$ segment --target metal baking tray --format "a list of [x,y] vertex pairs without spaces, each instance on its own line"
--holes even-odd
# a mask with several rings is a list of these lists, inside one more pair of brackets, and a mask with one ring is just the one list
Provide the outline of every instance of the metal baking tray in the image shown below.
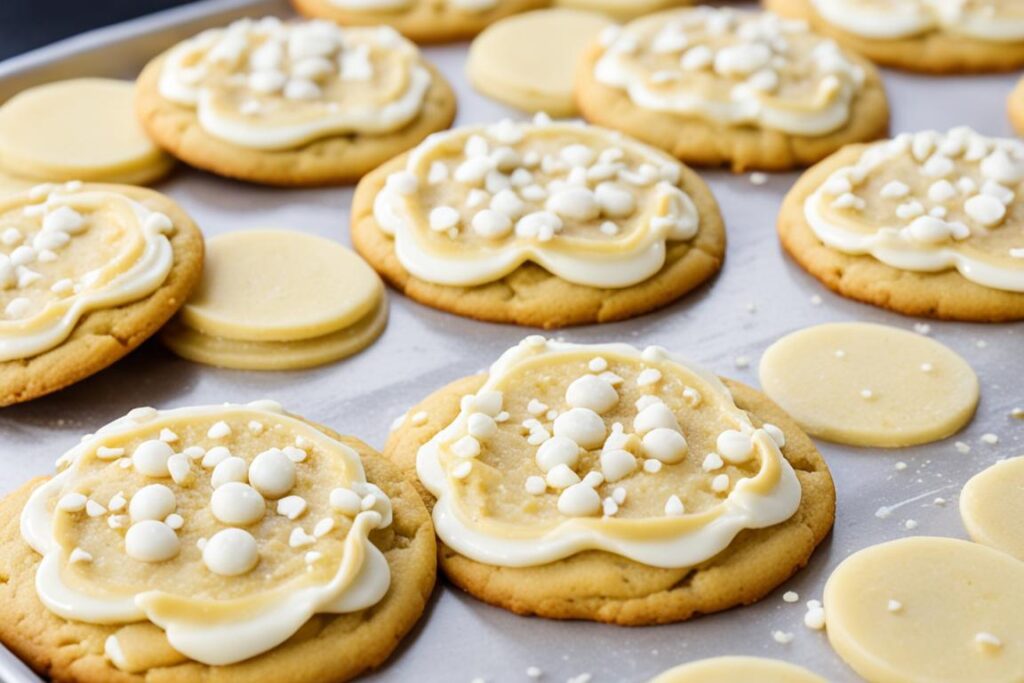
[[[956,507],[960,487],[971,475],[999,459],[1023,453],[1024,421],[1011,419],[1010,409],[1024,403],[1019,387],[1024,374],[1024,324],[983,325],[914,320],[834,296],[783,255],[775,235],[774,220],[783,196],[797,174],[774,174],[762,186],[724,171],[701,171],[722,205],[730,240],[723,272],[709,284],[662,311],[625,322],[565,330],[558,334],[578,342],[618,341],[664,345],[724,375],[755,385],[758,357],[773,340],[797,328],[830,321],[865,320],[912,329],[915,322],[927,322],[931,335],[966,356],[981,377],[982,398],[976,418],[963,433],[936,444],[900,450],[860,449],[819,442],[839,489],[836,527],[802,571],[758,604],[673,625],[637,628],[526,618],[484,605],[441,581],[422,619],[383,668],[367,678],[384,681],[528,681],[527,667],[539,667],[545,681],[562,681],[590,673],[592,682],[642,681],[675,664],[711,656],[742,654],[779,658],[801,664],[836,682],[859,680],[830,649],[825,634],[807,629],[802,622],[805,599],[819,599],[830,571],[851,552],[879,542],[912,534],[965,537]],[[391,321],[384,335],[366,351],[348,360],[310,371],[262,373],[221,370],[180,360],[153,340],[111,368],[54,395],[0,411],[0,493],[10,492],[30,476],[52,472],[54,460],[86,433],[140,405],[172,406],[274,397],[291,410],[382,448],[392,421],[429,392],[454,379],[482,369],[531,330],[476,322],[429,309],[390,291]],[[211,0],[92,32],[0,63],[0,100],[36,83],[77,76],[133,77],[152,55],[186,36],[241,16],[290,15],[285,0]],[[352,188],[282,190],[249,185],[182,168],[156,187],[179,201],[208,235],[250,227],[283,227],[349,242],[347,227]],[[1011,135],[1004,104],[1016,75],[935,78],[887,71],[884,76],[892,104],[894,132],[968,124],[989,135]],[[464,74],[464,43],[424,50],[453,83],[459,98],[459,124],[526,116],[473,92]],[[0,652],[0,679],[11,683],[39,681],[7,651]],[[786,646],[772,639],[774,629],[796,634]],[[799,592],[801,602],[788,604],[780,598],[787,589]],[[979,437],[988,431],[1000,437],[997,445],[984,444]],[[956,440],[971,445],[966,455],[953,446]]]

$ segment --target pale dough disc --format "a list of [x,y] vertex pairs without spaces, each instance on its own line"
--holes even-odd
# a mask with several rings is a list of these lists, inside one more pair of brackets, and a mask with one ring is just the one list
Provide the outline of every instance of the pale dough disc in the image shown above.
[[188,360],[214,366],[242,370],[297,370],[326,364],[354,355],[371,344],[385,329],[388,317],[387,302],[383,297],[378,305],[357,322],[341,330],[306,340],[280,342],[270,341],[239,341],[209,336],[190,329],[175,320],[164,328],[160,339],[175,353]]
[[542,111],[557,117],[570,117],[578,114],[573,95],[575,71],[582,52],[601,30],[612,24],[607,18],[594,13],[569,9],[544,9],[508,17],[490,26],[474,40],[470,48],[467,64],[467,72],[474,87],[488,96],[517,108],[535,112]]
[[764,658],[740,656],[723,656],[693,662],[675,667],[654,678],[650,683],[827,683],[826,679],[816,675],[801,667],[782,661]]
[[48,181],[80,180],[134,184],[148,183],[166,174],[174,162],[146,136],[136,119],[133,107],[134,83],[95,77],[54,82],[24,90],[0,107],[0,165],[17,175]]
[[378,305],[383,295],[383,284],[375,272],[355,253],[331,240],[291,230],[248,230],[228,233],[209,239],[206,244],[206,264],[202,280],[178,317],[185,326],[209,336],[239,341],[286,341],[307,340],[342,330],[359,321]]
[[972,418],[980,395],[977,377],[967,362],[947,347],[922,335],[883,325],[852,322],[818,325],[789,334],[771,345],[762,356],[759,372],[762,389],[810,434],[832,441],[859,446],[900,447],[936,441],[957,432]]
[[836,652],[861,676],[874,683],[1020,683],[1024,671],[1024,563],[986,546],[951,538],[911,537],[870,547],[847,558],[830,576],[823,594],[829,640]]
[[1010,554],[1019,559],[1024,560],[1024,469],[1024,457],[1017,457],[997,463],[972,477],[963,488],[960,498],[960,512],[965,527],[973,540]]
[[690,0],[555,0],[555,5],[565,7],[601,12],[620,21],[630,20],[639,16],[671,7],[693,4]]

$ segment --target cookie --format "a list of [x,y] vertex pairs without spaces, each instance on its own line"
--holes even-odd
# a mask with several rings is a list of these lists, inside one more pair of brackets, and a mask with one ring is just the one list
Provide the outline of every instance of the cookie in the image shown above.
[[1024,562],[1024,531],[1018,523],[1024,502],[1020,492],[1024,486],[1024,456],[1000,461],[975,475],[964,485],[959,502],[960,513],[964,526],[973,540],[1009,554]]
[[0,164],[6,172],[31,180],[60,182],[76,180],[131,184],[148,184],[164,176],[172,167],[174,161],[150,140],[134,117],[133,108],[134,85],[130,82],[98,78],[83,78],[48,83],[22,91],[0,106]]
[[73,183],[40,185],[28,191],[0,198],[0,329],[0,406],[26,401],[68,386],[114,363],[156,332],[183,304],[200,277],[203,261],[203,239],[192,220],[169,198],[150,190],[127,186]]
[[886,134],[889,116],[887,100],[878,72],[869,62],[837,47],[835,43],[809,31],[804,23],[782,20],[774,15],[723,8],[698,7],[658,13],[637,19],[619,30],[609,30],[583,55],[577,75],[577,102],[586,120],[619,130],[667,150],[688,164],[731,167],[736,172],[752,169],[780,171],[814,163],[848,143],[875,139]]
[[1024,579],[1024,563],[985,546],[953,538],[910,537],[866,548],[845,559],[830,575],[823,594],[829,641],[838,654],[867,681],[949,682],[965,681],[1017,682],[1024,670],[1024,649],[1019,638],[1024,631],[1024,595],[1018,589]]
[[387,308],[382,281],[370,267],[350,250],[330,240],[290,230],[242,230],[221,235],[207,241],[207,258],[202,281],[173,322],[164,329],[160,338],[172,351],[189,360],[235,369],[280,370],[312,367],[344,358],[365,348],[379,336],[387,323]]
[[292,416],[272,401],[167,409],[139,408],[92,434],[61,458],[57,476],[30,482],[0,503],[0,568],[5,579],[0,589],[5,608],[0,618],[0,641],[42,675],[70,683],[153,680],[345,681],[383,663],[420,616],[434,584],[436,546],[429,516],[417,494],[396,468],[363,443]]
[[481,320],[551,328],[624,319],[664,306],[697,287],[717,272],[724,256],[725,236],[721,215],[709,188],[697,175],[656,149],[599,128],[550,121],[539,115],[533,124],[505,121],[492,125],[469,126],[436,136],[367,176],[356,189],[351,216],[352,239],[356,248],[391,285],[425,305]]
[[466,68],[472,86],[483,94],[514,107],[532,112],[544,112],[555,117],[570,117],[578,115],[573,93],[576,67],[583,50],[604,29],[612,25],[609,20],[595,13],[568,9],[545,9],[513,16],[502,20],[489,27],[474,40],[470,47]]
[[1014,140],[987,138],[964,127],[943,134],[932,131],[901,135],[890,141],[847,147],[805,173],[785,197],[778,219],[778,232],[784,248],[804,268],[832,290],[844,296],[912,316],[980,322],[999,322],[1024,318],[1024,242],[1020,228],[1024,221],[1024,204],[1018,198],[1024,178],[1024,144]]
[[472,38],[489,25],[512,14],[547,7],[551,0],[292,0],[295,9],[303,15],[332,21],[342,25],[363,26],[389,25],[417,43],[431,43],[450,42]]
[[563,7],[602,13],[618,21],[626,21],[646,14],[676,6],[694,4],[691,0],[555,0],[555,7]]
[[1012,125],[1017,134],[1024,136],[1024,79],[1021,79],[1014,88],[1008,100],[1007,107],[1009,117]]
[[242,19],[225,28],[206,31],[173,47],[148,64],[137,81],[136,112],[145,130],[165,149],[188,164],[221,175],[269,185],[321,185],[353,182],[381,163],[417,144],[427,136],[450,125],[457,108],[453,91],[437,70],[423,60],[415,46],[387,27],[340,29],[325,22],[284,23],[272,17],[260,20]]
[[384,453],[406,471],[417,473],[441,542],[440,566],[454,584],[484,601],[521,614],[635,625],[673,622],[757,601],[801,568],[832,525],[835,499],[828,468],[808,437],[776,406],[756,391],[735,382],[726,383],[654,346],[641,351],[624,344],[582,345],[550,342],[534,335],[504,354],[485,376],[468,377],[443,388],[412,409],[390,437]]
[[725,656],[700,660],[679,666],[669,670],[652,679],[651,683],[826,683],[825,679],[801,667],[783,661],[763,658],[738,656]]
[[828,440],[857,446],[902,447],[938,441],[958,432],[972,419],[979,399],[979,382],[970,365],[951,349],[927,337],[903,329],[868,323],[851,322],[818,325],[790,333],[767,348],[760,361],[759,376],[762,389],[810,434]]
[[786,17],[808,21],[814,29],[879,64],[914,71],[930,73],[964,73],[1014,70],[1024,65],[1024,10],[1015,2],[1003,0],[970,0],[958,3],[933,3],[926,0],[898,0],[894,3],[875,0],[764,0],[767,9]]

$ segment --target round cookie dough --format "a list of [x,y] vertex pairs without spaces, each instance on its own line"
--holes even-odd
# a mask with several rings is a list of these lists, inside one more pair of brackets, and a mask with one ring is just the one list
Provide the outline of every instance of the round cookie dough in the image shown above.
[[969,365],[951,349],[927,337],[896,328],[874,324],[853,322],[825,324],[799,330],[779,339],[764,352],[759,366],[759,377],[763,390],[809,433],[827,440],[859,446],[902,447],[939,440],[957,432],[972,419],[979,397],[978,379]]
[[205,272],[196,290],[161,338],[173,351],[188,359],[229,368],[262,370],[306,368],[337,360],[362,350],[379,336],[388,321],[383,284],[377,274],[356,254],[334,241],[296,231],[267,229],[235,231],[208,240]]
[[[430,517],[414,488],[393,465],[364,443],[310,422],[312,426],[358,452],[368,480],[378,486],[391,500],[393,512],[392,524],[372,534],[371,541],[382,551],[391,571],[391,586],[382,600],[369,609],[343,614],[316,614],[288,640],[268,652],[234,664],[211,666],[187,660],[170,646],[163,632],[149,623],[98,625],[62,619],[42,605],[34,588],[34,576],[42,558],[20,537],[19,516],[31,492],[49,479],[35,478],[0,501],[0,574],[11,579],[0,583],[0,597],[5,607],[0,618],[0,641],[43,676],[69,683],[142,683],[156,676],[168,680],[288,681],[292,683],[318,683],[322,681],[347,681],[382,665],[422,615],[436,580],[436,544]],[[116,669],[105,654],[106,640],[112,635],[146,653],[142,662],[126,657],[131,672]],[[275,501],[267,501],[267,517],[274,517]],[[308,527],[311,521],[302,517],[296,523]]]
[[1024,563],[998,551],[959,539],[928,537],[911,537],[866,548],[845,559],[830,576],[823,593],[829,641],[838,654],[861,676],[874,683],[1017,683],[1024,668],[1024,594],[1019,589],[1024,583]]
[[961,518],[967,531],[974,541],[1005,552],[1024,561],[1024,527],[1020,524],[1024,514],[1024,457],[1016,457],[996,463],[971,478],[963,488],[959,501]]
[[1010,95],[1007,106],[1009,117],[1014,129],[1018,135],[1024,136],[1024,77],[1016,85]]
[[148,184],[166,175],[174,161],[150,140],[137,121],[133,113],[134,83],[93,77],[48,83],[21,92],[0,106],[0,165],[19,176],[46,181],[78,180],[132,184]]
[[[764,0],[765,8],[784,17],[808,21],[814,29],[878,64],[913,71],[938,74],[1007,71],[1016,69],[1024,64],[1024,44],[1020,41],[987,41],[969,37],[961,33],[942,30],[931,30],[915,36],[881,39],[874,39],[848,31],[826,20],[814,7],[811,0]],[[886,11],[892,11],[889,3],[880,3]],[[870,16],[868,22],[883,21]]]
[[[796,472],[803,493],[797,512],[785,522],[766,528],[745,530],[723,551],[709,561],[688,569],[655,568],[604,551],[586,551],[549,564],[529,567],[500,567],[471,560],[439,542],[441,568],[455,585],[483,601],[517,613],[555,619],[584,619],[623,625],[647,625],[679,621],[757,601],[802,568],[833,525],[836,493],[826,464],[812,442],[783,411],[762,394],[740,383],[725,381],[738,407],[749,412],[755,426],[767,421],[781,428],[788,439],[782,452]],[[409,416],[390,436],[383,453],[411,476],[429,508],[436,501],[415,476],[417,450],[458,415],[462,397],[476,392],[486,379],[482,375],[461,379],[434,393],[408,412]]]
[[[720,109],[727,110],[741,93],[746,97],[757,91],[757,74],[743,75],[752,62],[722,58],[718,67],[712,53],[699,53],[703,62],[692,65],[682,59],[684,51],[708,46],[702,44],[687,48],[690,37],[664,41],[668,55],[660,51],[629,52],[628,32],[606,46],[598,39],[585,51],[576,78],[576,101],[584,117],[589,122],[617,129],[655,146],[659,146],[686,163],[703,166],[729,166],[735,173],[750,170],[782,171],[815,163],[847,144],[884,137],[888,129],[889,109],[887,97],[878,71],[870,62],[854,53],[840,52],[842,58],[863,74],[863,80],[848,102],[844,119],[823,133],[800,133],[761,124],[757,121],[783,122],[792,116],[792,108],[806,109],[811,106],[807,97],[796,103],[775,97],[753,101],[747,111],[767,111],[779,99],[778,116],[734,123],[712,114]],[[641,30],[652,39],[673,22],[701,12],[714,12],[723,17],[770,17],[733,9],[682,8],[641,17],[624,26],[623,31]],[[613,85],[598,76],[598,64],[609,53],[639,55],[629,71],[638,78],[629,88]],[[695,102],[703,102],[707,91],[720,93],[704,112],[691,111]],[[662,99],[661,90],[692,78],[692,88],[678,89]],[[645,103],[644,107],[631,96],[632,86],[642,81],[645,89],[638,95]],[[779,87],[777,74],[769,68],[758,73],[776,74],[765,87]],[[800,79],[810,71],[809,67],[799,67]],[[792,45],[791,37],[783,37],[781,42]],[[828,64],[839,61],[831,55]]]
[[594,13],[569,9],[545,9],[513,16],[495,23],[480,34],[471,44],[466,69],[471,82],[477,90],[508,105],[533,112],[545,112],[556,117],[570,117],[578,115],[573,93],[576,69],[580,56],[589,43],[605,28],[612,24],[607,19]]
[[270,149],[240,146],[213,135],[203,128],[195,109],[167,99],[160,92],[161,73],[169,56],[169,51],[156,57],[144,68],[137,81],[135,107],[137,117],[150,136],[177,158],[195,167],[220,175],[256,183],[280,186],[314,186],[351,183],[356,181],[384,162],[414,146],[432,133],[448,128],[454,118],[457,106],[454,92],[445,78],[433,65],[421,60],[420,65],[429,72],[431,79],[418,114],[402,127],[392,132],[376,134],[358,132],[322,137],[294,147]]
[[[383,24],[391,26],[416,43],[439,43],[470,39],[489,25],[512,14],[547,7],[551,0],[470,0],[463,2],[456,0],[403,0],[377,3],[363,0],[292,0],[295,10],[308,17],[326,19],[342,25],[373,26]],[[374,9],[373,4],[390,5],[393,9],[385,7]]]
[[173,253],[173,264],[167,276],[157,289],[144,298],[115,307],[94,309],[80,318],[69,336],[57,346],[31,357],[0,362],[0,406],[23,402],[66,387],[107,367],[129,353],[155,333],[173,316],[186,300],[201,276],[204,250],[202,234],[186,213],[168,197],[144,188],[117,185],[85,184],[80,191],[109,190],[122,194],[152,210],[167,214],[176,230],[168,237]]
[[642,15],[676,6],[694,4],[693,0],[555,0],[555,6],[603,13],[618,21],[626,21]]
[[650,681],[650,683],[827,683],[825,679],[799,666],[778,660],[755,657],[739,656],[724,656],[701,660],[678,666],[664,672]]

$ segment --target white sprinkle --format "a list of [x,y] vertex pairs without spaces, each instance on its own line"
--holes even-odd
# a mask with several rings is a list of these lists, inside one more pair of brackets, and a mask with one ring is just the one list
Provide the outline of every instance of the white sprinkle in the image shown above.
[[765,173],[759,172],[755,172],[750,174],[749,179],[752,184],[758,186],[763,185],[768,182],[768,177]]
[[929,373],[933,371],[934,367],[932,363],[925,362],[920,365],[920,369],[922,372]]
[[786,632],[779,630],[773,630],[772,633],[772,638],[778,643],[784,645],[789,644],[794,638],[794,634],[790,632]]
[[739,356],[734,359],[734,363],[737,368],[742,369],[748,368],[750,365],[750,358],[746,356]]
[[106,513],[107,509],[101,504],[96,501],[90,499],[86,503],[85,509],[88,516],[91,517],[97,517]]
[[665,516],[676,517],[682,516],[685,512],[683,503],[677,495],[672,495],[667,501],[664,507]]
[[466,460],[459,463],[451,470],[452,477],[461,480],[467,478],[471,472],[473,464],[472,461]]
[[872,390],[865,388],[860,391],[860,395],[863,399],[868,400],[872,399],[874,396]]
[[813,630],[821,630],[825,628],[825,613],[822,607],[815,601],[811,601],[817,603],[812,606],[810,606],[805,614],[803,619],[805,626]]
[[994,445],[998,443],[999,439],[998,435],[991,433],[985,433],[980,437],[981,441],[985,443],[990,445]]
[[788,591],[781,596],[784,602],[791,603],[795,603],[799,601],[799,594],[794,591]]
[[961,454],[968,454],[971,450],[971,446],[965,442],[961,441],[956,441],[954,444],[955,449]]
[[525,490],[531,495],[537,496],[543,494],[546,490],[547,486],[543,477],[534,475],[527,478],[525,482]]
[[89,553],[78,547],[76,547],[70,552],[68,559],[68,563],[75,564],[81,562],[90,562],[93,560],[93,556]]
[[901,471],[906,470],[908,466],[907,463],[903,462],[904,461],[899,461],[894,466],[897,471]]
[[642,371],[639,374],[636,381],[638,386],[648,386],[659,382],[662,378],[662,373],[658,370],[654,368],[647,368]]
[[905,529],[910,530],[915,530],[918,526],[918,521],[911,519],[907,519],[904,524]]
[[915,323],[913,327],[914,331],[922,335],[928,335],[931,331],[931,326],[926,323]]
[[710,472],[721,468],[725,464],[722,458],[717,452],[710,452],[705,458],[702,465],[703,470]]
[[207,431],[207,436],[212,439],[218,439],[227,437],[232,433],[229,425],[223,421],[218,421]]
[[423,411],[419,411],[412,416],[411,421],[412,426],[420,426],[424,424],[428,421],[429,416],[427,412]]
[[177,434],[168,428],[165,428],[160,431],[159,437],[161,441],[168,443],[172,443],[178,441],[179,438]]
[[822,298],[818,295],[812,295],[810,298],[810,303],[815,306],[823,304],[822,303]]
[[981,650],[997,650],[1002,648],[1003,644],[1001,640],[993,634],[986,632],[980,632],[976,634],[974,640]]
[[712,481],[711,487],[713,491],[720,493],[725,491],[728,489],[730,481],[727,474],[719,474]]
[[902,603],[898,600],[890,599],[887,604],[887,610],[892,613],[895,613],[901,611],[903,607]]
[[658,460],[654,459],[648,459],[644,461],[643,467],[644,471],[650,473],[655,473],[659,472],[662,468],[662,462]]
[[526,676],[532,679],[536,679],[540,678],[543,674],[542,670],[535,666],[531,666],[526,669]]

